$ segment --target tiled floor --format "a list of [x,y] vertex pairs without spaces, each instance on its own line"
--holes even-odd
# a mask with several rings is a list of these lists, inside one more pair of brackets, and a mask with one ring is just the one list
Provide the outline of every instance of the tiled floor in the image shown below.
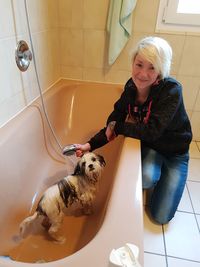
[[[190,149],[190,155],[189,174],[185,190],[182,199],[175,216],[169,224],[161,226],[152,223],[144,211],[144,267],[200,267],[200,142],[193,142]],[[144,210],[148,208],[145,205]]]

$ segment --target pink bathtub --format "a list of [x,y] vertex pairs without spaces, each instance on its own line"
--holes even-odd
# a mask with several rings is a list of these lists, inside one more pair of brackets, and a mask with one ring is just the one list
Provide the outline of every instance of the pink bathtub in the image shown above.
[[[130,138],[119,137],[105,146],[95,151],[104,156],[107,164],[103,174],[98,195],[95,204],[95,212],[92,216],[72,217],[65,217],[62,230],[67,240],[65,244],[61,245],[56,244],[49,240],[47,234],[34,234],[19,242],[18,237],[18,226],[23,218],[32,213],[42,193],[46,188],[72,171],[77,160],[75,156],[63,157],[47,125],[39,100],[37,100],[0,130],[0,168],[1,172],[0,187],[0,234],[1,238],[0,245],[0,255],[8,256],[12,259],[0,257],[0,267],[29,266],[33,266],[72,267],[105,267],[112,266],[109,262],[109,255],[112,249],[120,247],[128,243],[132,243],[138,246],[140,251],[139,262],[143,264],[143,228],[141,174],[140,169],[140,142]],[[70,143],[84,143],[95,133],[105,125],[106,119],[113,108],[113,104],[122,92],[122,86],[118,85],[61,80],[45,94],[45,102],[51,123],[60,142],[63,146]]]

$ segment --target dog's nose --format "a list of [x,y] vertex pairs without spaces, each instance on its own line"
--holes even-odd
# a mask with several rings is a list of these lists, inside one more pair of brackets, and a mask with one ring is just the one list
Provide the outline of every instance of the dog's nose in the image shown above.
[[90,170],[93,170],[94,169],[93,164],[89,164],[88,166]]

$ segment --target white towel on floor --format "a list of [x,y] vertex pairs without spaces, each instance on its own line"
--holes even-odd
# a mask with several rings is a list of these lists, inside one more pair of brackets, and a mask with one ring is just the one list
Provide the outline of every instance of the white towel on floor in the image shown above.
[[132,28],[132,12],[134,9],[136,5],[137,0],[110,0],[109,12],[108,17],[107,26],[107,30],[109,34],[108,61],[109,65],[113,64],[121,52],[128,40],[131,34]]

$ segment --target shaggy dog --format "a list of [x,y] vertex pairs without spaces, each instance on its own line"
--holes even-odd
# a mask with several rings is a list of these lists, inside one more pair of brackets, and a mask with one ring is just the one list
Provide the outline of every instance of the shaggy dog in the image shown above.
[[42,225],[48,230],[48,234],[57,242],[62,243],[65,241],[65,237],[59,236],[58,231],[62,223],[65,212],[73,206],[77,206],[82,209],[82,213],[88,215],[92,213],[92,208],[96,193],[97,189],[97,183],[101,175],[102,170],[105,165],[104,157],[90,152],[85,154],[84,154],[78,162],[74,172],[75,173],[64,178],[57,183],[50,187],[45,191],[38,204],[37,208],[35,212],[32,216],[26,218],[20,225],[20,236],[25,237],[26,228],[32,223],[39,217],[43,217],[42,221]]

